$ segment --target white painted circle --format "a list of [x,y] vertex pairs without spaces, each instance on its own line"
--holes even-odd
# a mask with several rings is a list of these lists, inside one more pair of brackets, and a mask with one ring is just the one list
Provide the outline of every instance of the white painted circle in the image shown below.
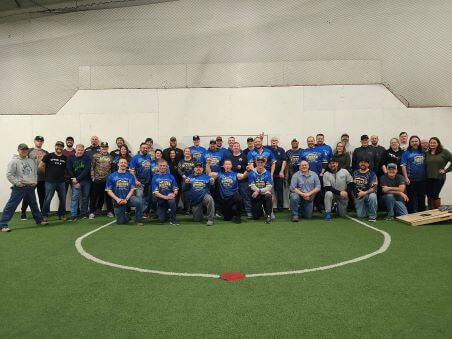
[[[384,239],[383,243],[379,249],[375,251],[359,257],[329,265],[306,269],[280,272],[275,272],[248,274],[244,273],[246,278],[250,278],[270,276],[277,276],[299,274],[327,270],[359,262],[383,253],[389,248],[391,241],[391,236],[386,232],[369,225],[364,222],[354,218],[347,216],[347,218],[384,235]],[[200,273],[178,272],[173,272],[154,270],[122,265],[106,261],[98,258],[85,251],[82,245],[83,240],[96,232],[116,222],[112,221],[104,225],[77,238],[75,242],[75,246],[78,252],[87,259],[99,264],[121,269],[134,271],[138,272],[172,276],[193,277],[212,278],[219,278],[219,274]]]

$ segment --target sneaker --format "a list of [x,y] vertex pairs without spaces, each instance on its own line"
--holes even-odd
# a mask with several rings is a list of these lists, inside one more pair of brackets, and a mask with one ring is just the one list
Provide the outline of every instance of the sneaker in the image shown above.
[[146,213],[143,214],[143,219],[148,219],[149,217],[150,216]]
[[299,222],[299,217],[297,216],[292,216],[291,221],[294,222]]
[[370,222],[376,222],[376,218],[374,217],[369,217],[368,220]]
[[107,217],[112,218],[114,217],[114,214],[112,212],[108,212],[107,215]]
[[5,227],[0,230],[3,232],[11,232],[11,230],[7,227]]
[[67,220],[66,216],[60,216],[57,218],[61,221],[66,221]]
[[48,225],[48,221],[43,219],[40,223],[37,224],[39,225]]
[[22,213],[21,216],[21,220],[27,220],[27,216],[26,213]]
[[136,222],[135,224],[138,226],[143,226],[145,225],[141,222]]
[[75,216],[71,216],[69,219],[69,221],[76,221],[77,219],[77,217]]
[[170,225],[176,226],[180,226],[180,223],[177,221],[172,222],[174,221],[170,221]]
[[208,220],[206,225],[209,226],[213,226],[214,223],[213,220]]
[[222,218],[221,213],[220,215],[217,211],[215,214],[216,219],[217,218]]
[[275,215],[273,211],[270,216],[272,221],[273,220],[275,219]]
[[240,223],[242,222],[240,217],[236,218],[234,218],[234,223],[238,224],[242,224]]
[[190,215],[190,211],[185,211],[185,215]]
[[90,213],[89,215],[89,219],[91,220],[95,218],[95,214],[94,213]]
[[252,219],[253,218],[252,213],[247,213],[247,217],[248,219]]
[[48,218],[47,217],[43,217],[42,222],[40,223],[44,222],[48,223]]
[[267,215],[266,222],[268,224],[270,224],[272,221],[271,215],[269,215],[268,217]]
[[325,219],[326,221],[330,221],[331,219],[331,212],[326,212],[325,215]]
[[394,220],[394,217],[392,216],[387,216],[386,215],[385,220],[389,221]]

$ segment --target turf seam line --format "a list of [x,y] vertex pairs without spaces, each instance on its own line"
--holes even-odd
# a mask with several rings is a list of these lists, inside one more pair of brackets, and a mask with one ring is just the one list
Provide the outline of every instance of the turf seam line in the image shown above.
[[[391,236],[386,232],[375,227],[369,225],[362,221],[352,217],[346,216],[349,219],[377,232],[381,233],[384,237],[384,241],[380,248],[375,251],[365,255],[355,258],[334,264],[312,268],[281,272],[258,273],[254,274],[246,274],[246,278],[290,275],[307,273],[327,270],[359,262],[383,253],[388,249],[391,243]],[[75,242],[75,247],[80,254],[87,259],[99,264],[121,269],[139,272],[142,273],[149,273],[170,276],[192,277],[213,278],[220,278],[219,274],[196,273],[180,272],[172,272],[146,269],[112,263],[98,258],[85,251],[82,245],[82,240],[114,223],[117,221],[112,221],[91,231],[77,238]]]

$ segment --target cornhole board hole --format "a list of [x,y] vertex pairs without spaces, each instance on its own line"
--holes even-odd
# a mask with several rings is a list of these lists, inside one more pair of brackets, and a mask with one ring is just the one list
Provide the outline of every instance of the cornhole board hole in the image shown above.
[[418,226],[428,224],[445,221],[452,220],[452,208],[448,209],[440,210],[442,209],[437,209],[429,210],[422,212],[414,213],[402,216],[397,217],[396,219],[403,222],[411,225],[412,226]]

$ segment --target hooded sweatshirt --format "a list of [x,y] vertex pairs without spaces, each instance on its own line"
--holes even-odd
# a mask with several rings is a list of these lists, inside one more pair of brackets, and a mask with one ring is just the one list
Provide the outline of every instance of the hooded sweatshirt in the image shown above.
[[27,157],[23,159],[18,155],[13,155],[13,159],[9,162],[7,170],[7,178],[15,187],[19,184],[30,185],[37,185],[37,168],[35,160],[31,159]]

